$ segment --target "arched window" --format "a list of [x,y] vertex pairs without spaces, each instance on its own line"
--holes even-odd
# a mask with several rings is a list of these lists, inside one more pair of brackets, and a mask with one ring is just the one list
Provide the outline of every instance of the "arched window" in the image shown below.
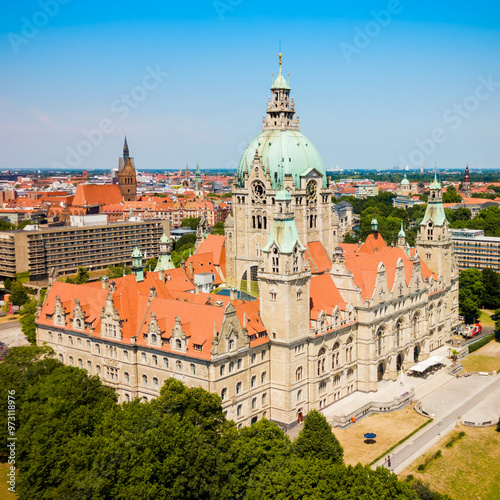
[[254,353],[252,353],[251,358],[251,362],[253,365],[256,361],[256,354]]
[[179,360],[177,360],[176,363],[176,370],[180,372],[181,370],[182,372],[182,362]]
[[148,379],[147,375],[143,374],[142,377],[142,382],[143,386],[147,386],[148,384]]
[[254,409],[256,408],[256,404],[257,398],[255,397],[253,398],[252,399],[251,404],[251,408]]
[[152,334],[151,337],[151,341],[152,343],[156,343],[157,341],[157,336],[156,334]]
[[158,380],[158,378],[154,377],[153,380],[153,387],[154,389],[158,389],[159,385]]
[[242,382],[238,382],[236,386],[236,393],[237,395],[241,393],[242,389]]
[[266,359],[266,352],[264,349],[261,353],[261,359],[264,360]]
[[257,379],[256,375],[253,375],[251,379],[251,388],[255,388],[256,386],[256,379]]
[[86,347],[89,352],[91,349],[91,342],[92,341],[88,340],[86,342]]
[[279,255],[278,250],[276,247],[273,249],[272,262],[272,272],[274,273],[278,273],[279,271]]
[[192,375],[195,375],[196,373],[196,365],[193,363],[191,363],[190,366],[190,371]]
[[340,346],[339,342],[336,342],[333,347],[332,360],[332,368],[338,368],[340,365],[340,358],[339,360],[340,352]]
[[261,382],[263,385],[266,381],[267,376],[266,372],[263,372],[261,376]]
[[129,374],[130,373],[126,372],[124,374],[124,382],[127,384],[129,384],[130,380]]
[[234,370],[234,362],[231,361],[229,364],[229,373],[232,373]]
[[302,366],[301,366],[297,368],[296,373],[296,381],[298,381],[302,380],[303,376],[303,370]]
[[401,320],[399,320],[396,325],[396,346],[400,346],[402,342],[402,329],[403,321]]
[[377,355],[381,355],[382,354],[383,346],[383,329],[381,328],[377,331],[376,342],[376,353]]
[[164,357],[163,360],[163,364],[165,369],[168,369],[169,367],[169,361],[167,357]]
[[92,364],[90,360],[88,361],[87,362],[87,370],[90,374],[92,369]]
[[130,402],[130,398],[129,394],[126,393],[125,396],[125,402]]
[[181,339],[176,339],[176,349],[182,349],[182,343]]
[[101,373],[101,369],[100,365],[96,365],[96,371],[99,376]]
[[227,388],[223,388],[221,392],[221,397],[222,401],[225,401],[227,397]]
[[64,359],[63,354],[59,354],[59,361],[62,363],[64,363]]
[[158,360],[157,355],[153,355],[152,358],[153,367],[154,366],[158,366]]
[[297,402],[303,401],[302,400],[302,390],[299,390],[297,393]]
[[74,360],[72,356],[70,356],[69,359],[69,364],[70,366],[74,366]]
[[351,337],[349,337],[346,343],[346,361],[348,362],[352,362],[353,360],[353,347],[352,342],[353,344],[353,338]]
[[78,358],[78,364],[79,368],[83,369],[83,360],[80,358]]
[[237,368],[239,371],[242,367],[242,360],[241,358],[237,360]]
[[233,338],[231,338],[230,340],[229,338],[228,345],[228,350],[230,351],[234,350],[235,346],[235,342]]
[[267,401],[267,393],[263,393],[265,394],[262,394],[262,405],[266,405]]
[[96,354],[100,354],[100,344],[96,344],[95,347]]
[[72,336],[68,336],[68,342],[70,346],[73,346],[73,340]]
[[225,365],[221,365],[220,368],[220,375],[221,377],[224,376],[225,372]]
[[242,406],[241,404],[237,406],[237,416],[241,416],[242,412]]
[[141,356],[142,362],[144,364],[148,363],[147,362],[147,357],[146,353],[143,352]]
[[81,338],[77,338],[77,346],[81,348],[82,346],[82,340]]

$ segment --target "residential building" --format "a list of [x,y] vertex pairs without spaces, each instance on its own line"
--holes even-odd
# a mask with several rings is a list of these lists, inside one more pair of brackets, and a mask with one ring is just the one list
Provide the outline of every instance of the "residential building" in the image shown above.
[[480,270],[486,268],[490,268],[497,272],[500,272],[500,237],[486,237],[483,230],[457,229],[451,229],[455,255],[457,260],[457,264],[460,271],[469,268],[476,268]]

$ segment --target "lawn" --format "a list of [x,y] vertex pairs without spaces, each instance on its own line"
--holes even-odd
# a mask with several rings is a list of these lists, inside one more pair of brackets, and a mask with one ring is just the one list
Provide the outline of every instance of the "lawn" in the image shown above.
[[[404,479],[409,474],[430,484],[431,488],[438,492],[448,494],[455,500],[500,500],[500,468],[498,464],[500,460],[500,433],[496,432],[495,427],[477,428],[461,426],[459,430],[463,430],[466,434],[463,438],[455,442],[452,448],[448,448],[444,446],[457,431],[443,438],[399,475],[400,479]],[[442,452],[442,456],[432,461],[424,471],[417,471],[418,465],[424,462],[425,458],[435,453],[439,448]]]
[[[400,410],[389,413],[376,413],[357,421],[355,424],[346,429],[333,428],[333,431],[340,442],[344,449],[344,457],[345,463],[354,465],[359,462],[365,465],[369,463],[421,425],[428,419],[416,413],[411,406]],[[375,444],[365,444],[364,434],[369,432],[375,433],[377,436]]]
[[462,359],[461,362],[465,372],[470,372],[479,371],[490,372],[494,370],[499,371],[500,369],[500,343],[493,340],[478,350]]
[[494,311],[482,310],[480,311],[479,322],[480,322],[482,326],[495,326],[495,321],[492,319],[490,314],[494,314]]
[[8,470],[9,472],[10,465],[6,463],[0,463],[0,473],[1,477],[0,484],[0,498],[3,500],[15,500],[16,495],[12,493],[8,490],[9,485],[7,483],[8,478],[7,476]]

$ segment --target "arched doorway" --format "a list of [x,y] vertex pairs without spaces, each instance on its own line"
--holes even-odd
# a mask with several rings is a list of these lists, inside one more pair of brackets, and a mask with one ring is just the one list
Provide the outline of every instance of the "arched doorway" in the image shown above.
[[418,345],[417,344],[414,348],[414,362],[417,363],[418,363],[420,352],[420,346]]
[[397,356],[396,363],[396,369],[398,373],[403,367],[404,357],[403,353],[399,353]]
[[377,369],[377,375],[378,381],[384,380],[383,379],[385,372],[385,364],[384,362],[380,362]]
[[299,424],[303,422],[304,418],[303,417],[303,413],[302,409],[299,409],[297,413],[297,420]]

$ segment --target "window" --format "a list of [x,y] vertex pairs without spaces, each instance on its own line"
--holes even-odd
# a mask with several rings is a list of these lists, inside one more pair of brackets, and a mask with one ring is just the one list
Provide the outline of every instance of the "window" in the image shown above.
[[182,341],[179,339],[177,339],[176,342],[176,349],[182,349]]
[[70,366],[74,366],[74,360],[72,356],[69,357],[69,362]]
[[274,273],[278,273],[279,271],[279,256],[277,248],[274,248],[273,250],[272,263],[272,272]]
[[51,342],[53,339],[53,334],[50,330],[48,333],[48,338]]
[[58,343],[61,343],[62,345],[63,341],[62,335],[60,332],[58,335]]
[[68,338],[68,342],[70,346],[73,346],[73,340],[72,336],[69,336]]
[[82,340],[81,338],[77,338],[77,346],[81,348],[82,346]]
[[261,353],[261,360],[265,360],[266,358],[266,352],[264,349]]
[[126,372],[124,374],[124,382],[127,384],[129,384],[130,380],[129,374],[130,373]]
[[177,360],[176,363],[176,370],[178,371],[182,371],[182,362],[179,360]]
[[234,370],[234,362],[230,362],[229,365],[229,373],[232,373]]
[[221,397],[222,401],[225,401],[227,397],[227,388],[223,388],[221,392]]
[[221,365],[220,368],[220,375],[221,377],[224,376],[225,372],[225,365]]
[[337,342],[336,342],[333,348],[332,361],[332,368],[338,368],[340,365],[339,354],[340,356],[340,344]]
[[64,363],[64,358],[62,354],[59,354],[59,361],[62,363]]
[[91,342],[92,341],[88,340],[86,342],[86,347],[88,351],[91,351]]
[[87,361],[87,370],[90,374],[91,373],[92,365],[91,361]]
[[261,382],[263,385],[266,381],[266,376],[267,378],[266,372],[263,372],[261,376]]
[[240,370],[241,370],[242,366],[242,360],[241,358],[237,360],[237,369]]
[[277,292],[275,291],[271,291],[270,294],[270,300],[272,301],[276,301],[277,299]]
[[147,386],[148,384],[148,379],[147,375],[143,374],[145,375],[142,375],[142,382],[143,386]]
[[251,356],[251,362],[253,365],[256,361],[256,355],[254,352]]
[[83,369],[83,360],[80,358],[78,358],[78,367],[82,369]]
[[263,406],[267,404],[267,393],[263,393],[265,394],[262,394],[262,399],[261,397],[262,403]]
[[296,381],[298,381],[302,380],[303,374],[303,370],[302,366],[301,366],[297,368],[296,373]]
[[125,396],[125,402],[130,402],[130,398],[129,394],[126,393]]
[[251,404],[251,408],[254,409],[256,408],[256,404],[257,398],[255,397],[253,398],[252,399]]
[[151,337],[151,343],[152,343],[156,344],[157,342],[157,336],[156,334],[152,334]]
[[153,355],[152,358],[153,367],[154,366],[158,366],[158,360],[157,355]]
[[154,377],[153,380],[153,388],[157,390],[159,386],[158,379],[159,378]]
[[254,375],[253,377],[252,375],[251,382],[251,388],[255,388],[256,386],[256,378],[258,378]]
[[302,390],[299,390],[297,393],[297,402],[303,401],[302,400]]
[[235,348],[235,343],[234,339],[230,338],[232,339],[229,339],[228,346],[228,350],[231,351]]
[[99,376],[101,373],[101,369],[100,365],[96,365],[96,371]]
[[242,382],[238,382],[236,386],[236,393],[237,395],[241,393],[242,389]]
[[96,344],[95,347],[96,354],[100,354],[100,344]]
[[143,364],[147,364],[147,357],[146,353],[142,353],[141,359],[142,357],[142,362]]
[[379,329],[377,333],[376,346],[376,353],[377,355],[381,355],[382,354],[383,344],[383,333],[382,329]]
[[190,366],[190,371],[192,375],[195,375],[196,373],[196,365],[193,363],[191,363]]
[[320,394],[325,392],[326,391],[327,383],[326,381],[321,381],[319,384],[319,392]]
[[336,375],[334,378],[334,386],[336,386],[340,384],[341,379],[340,375]]
[[302,296],[302,291],[303,290],[299,289],[297,291],[297,300],[301,300]]
[[237,406],[237,416],[241,416],[242,412],[242,406],[241,404]]

